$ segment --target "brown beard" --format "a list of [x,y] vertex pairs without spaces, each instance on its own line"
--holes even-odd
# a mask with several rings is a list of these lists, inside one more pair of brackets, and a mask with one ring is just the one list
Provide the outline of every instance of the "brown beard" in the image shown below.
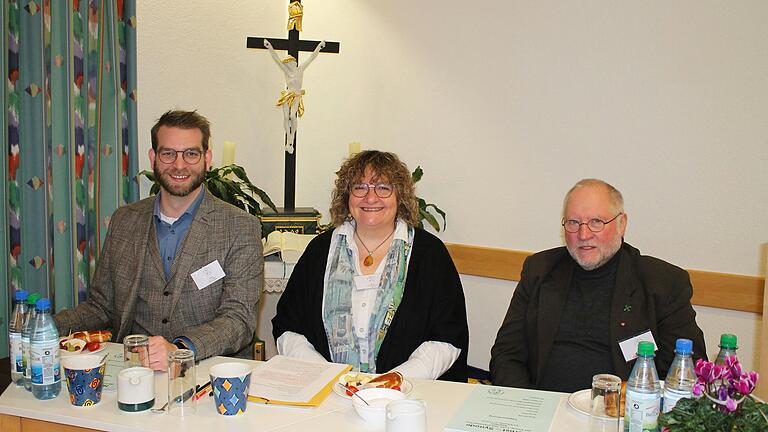
[[160,172],[158,168],[158,162],[156,158],[153,168],[154,175],[156,180],[164,190],[174,196],[183,197],[188,195],[203,184],[205,177],[205,170],[199,173],[193,172],[190,173],[191,177],[191,182],[188,187],[183,187],[173,186],[167,177],[171,175],[172,170],[168,170],[163,173]]

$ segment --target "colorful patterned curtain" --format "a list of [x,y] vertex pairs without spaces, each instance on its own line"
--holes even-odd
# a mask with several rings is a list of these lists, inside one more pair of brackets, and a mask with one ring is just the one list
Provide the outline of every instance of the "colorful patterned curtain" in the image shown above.
[[[50,298],[56,311],[73,306],[86,298],[90,279],[111,215],[116,208],[138,199],[138,187],[132,176],[137,170],[135,0],[2,0],[2,53],[3,93],[2,142],[6,149],[2,154],[1,199],[0,219],[4,256],[0,263],[0,275],[5,290],[0,296],[3,329],[0,338],[7,337],[8,315],[14,292],[21,288]],[[8,344],[0,343],[0,358]]]

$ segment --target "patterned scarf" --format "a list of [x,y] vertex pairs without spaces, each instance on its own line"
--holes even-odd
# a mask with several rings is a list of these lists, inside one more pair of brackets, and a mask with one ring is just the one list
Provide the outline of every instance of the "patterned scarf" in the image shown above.
[[[367,341],[356,337],[352,312],[352,291],[354,287],[355,264],[353,254],[347,242],[347,235],[339,235],[336,249],[331,254],[327,280],[325,288],[323,320],[333,362],[351,364],[356,371],[376,373],[376,360],[380,347],[402,298],[407,268],[407,260],[413,241],[414,231],[413,227],[408,227],[408,242],[398,239],[393,240],[385,259],[384,267],[371,317],[369,323],[369,332]],[[360,344],[368,342],[367,358],[361,358]]]

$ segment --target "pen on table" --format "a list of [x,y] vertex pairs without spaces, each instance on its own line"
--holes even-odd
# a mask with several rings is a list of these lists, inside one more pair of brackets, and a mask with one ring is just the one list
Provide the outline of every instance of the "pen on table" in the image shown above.
[[211,383],[209,380],[208,382],[200,386],[198,386],[195,396],[195,400],[198,400],[204,396],[211,388]]

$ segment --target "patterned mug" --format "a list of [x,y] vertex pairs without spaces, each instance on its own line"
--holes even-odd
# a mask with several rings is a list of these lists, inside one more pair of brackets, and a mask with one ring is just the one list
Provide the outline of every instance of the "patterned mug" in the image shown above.
[[209,371],[213,390],[215,404],[217,412],[223,415],[237,415],[245,412],[247,405],[247,401],[251,376],[251,368],[248,364],[233,362],[228,362],[212,366]]
[[71,404],[75,406],[91,406],[97,404],[101,398],[106,362],[102,361],[104,357],[100,355],[76,355],[62,359],[62,365],[64,370],[69,397]]

